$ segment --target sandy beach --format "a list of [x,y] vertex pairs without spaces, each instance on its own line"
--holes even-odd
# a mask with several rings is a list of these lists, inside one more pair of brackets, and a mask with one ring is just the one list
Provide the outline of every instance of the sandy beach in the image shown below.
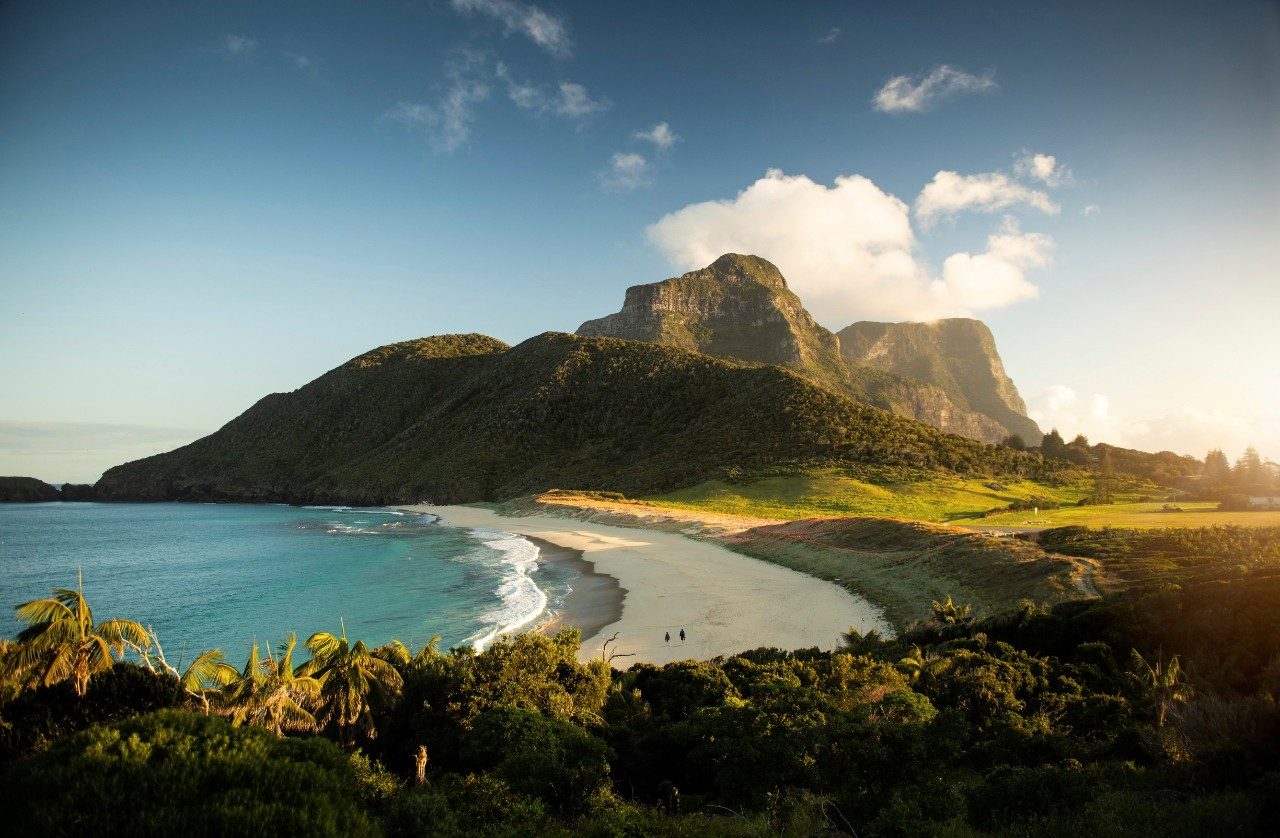
[[[890,631],[875,607],[831,583],[733,552],[724,547],[671,532],[619,527],[546,515],[504,516],[480,507],[415,505],[401,508],[437,515],[445,525],[513,532],[581,552],[598,572],[614,578],[625,592],[620,616],[589,635],[584,631],[583,659],[598,657],[602,643],[616,632],[618,651],[635,654],[613,662],[621,668],[637,661],[660,663],[684,659],[706,659],[763,646],[791,649],[816,646],[827,649],[835,647],[846,629]],[[677,636],[683,627],[688,639],[682,644]],[[670,643],[663,641],[666,631],[673,637]]]

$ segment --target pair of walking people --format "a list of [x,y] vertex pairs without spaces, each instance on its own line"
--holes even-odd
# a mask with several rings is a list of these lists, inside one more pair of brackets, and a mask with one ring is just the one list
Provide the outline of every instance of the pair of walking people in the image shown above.
[[[682,627],[679,631],[678,635],[681,643],[684,643],[686,639],[686,632]],[[671,635],[669,631],[664,634],[664,642],[669,644],[671,640]]]

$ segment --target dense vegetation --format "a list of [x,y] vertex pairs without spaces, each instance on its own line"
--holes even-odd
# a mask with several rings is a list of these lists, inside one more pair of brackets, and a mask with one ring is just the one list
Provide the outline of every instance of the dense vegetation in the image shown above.
[[55,501],[61,499],[61,494],[56,487],[31,477],[6,476],[0,478],[0,502],[32,502]]
[[1038,457],[953,436],[841,397],[783,369],[726,362],[687,351],[638,342],[547,333],[509,349],[482,335],[434,338],[383,347],[346,364],[291,394],[269,396],[216,433],[178,450],[114,468],[97,485],[102,498],[377,503],[503,499],[561,486],[640,493],[668,490],[716,478],[736,479],[786,468],[866,464],[914,470],[918,474],[945,472],[1000,474],[1038,468]]
[[[579,662],[577,631],[509,638],[484,652],[365,648],[337,633],[309,637],[312,660],[294,664],[291,641],[234,671],[209,655],[200,678],[181,677],[145,639],[135,645],[142,661],[95,668],[78,696],[74,667],[49,666],[92,636],[129,639],[128,621],[95,621],[78,591],[59,592],[54,605],[23,606],[30,628],[2,652],[7,688],[0,713],[5,827],[16,835],[84,832],[153,834],[298,830],[311,834],[639,834],[806,835],[829,829],[855,835],[1264,835],[1272,831],[1280,802],[1280,530],[1055,532],[1045,542],[1093,558],[1126,582],[1107,597],[977,617],[948,598],[897,640],[851,634],[845,648],[833,652],[760,649],[728,658],[612,671],[606,661]],[[1167,573],[1152,562],[1161,556],[1195,572]],[[74,619],[81,633],[51,627]]]

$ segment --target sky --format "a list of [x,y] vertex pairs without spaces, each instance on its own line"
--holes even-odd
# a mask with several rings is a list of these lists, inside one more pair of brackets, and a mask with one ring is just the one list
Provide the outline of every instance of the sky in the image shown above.
[[991,325],[1006,367],[1041,425],[1115,444],[1198,455],[1215,446],[1235,457],[1249,444],[1280,460],[1280,15],[1276,2],[983,3],[524,2],[520,0],[436,0],[352,3],[66,3],[51,1],[0,4],[0,473],[86,483],[112,465],[177,446],[218,428],[268,393],[290,391],[356,355],[388,342],[441,333],[481,331],[512,343],[618,310],[625,288],[701,267],[728,250],[771,258],[818,320],[835,331],[854,321],[976,316]]

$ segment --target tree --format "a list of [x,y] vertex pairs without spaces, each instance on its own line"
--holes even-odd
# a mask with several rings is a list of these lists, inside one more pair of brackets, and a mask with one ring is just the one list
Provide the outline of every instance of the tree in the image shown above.
[[1066,455],[1066,444],[1058,430],[1054,427],[1049,433],[1044,435],[1041,445],[1041,452],[1044,457],[1050,459],[1065,459]]
[[1249,446],[1237,461],[1233,474],[1233,482],[1236,486],[1245,491],[1260,491],[1269,483],[1268,479],[1269,475],[1258,452],[1254,447]]
[[932,601],[932,607],[933,617],[937,622],[948,625],[952,625],[968,621],[972,610],[970,605],[966,604],[962,606],[955,603],[949,594],[944,602]]
[[304,671],[321,681],[319,725],[335,725],[343,743],[350,747],[355,747],[357,733],[361,732],[373,739],[377,733],[373,718],[374,708],[387,706],[401,688],[404,681],[395,664],[405,665],[410,658],[403,644],[390,644],[371,652],[361,640],[352,645],[345,634],[345,624],[340,621],[340,634],[336,636],[327,632],[316,632],[305,643],[314,659],[304,666]]
[[1168,712],[1175,703],[1184,701],[1192,696],[1192,688],[1182,680],[1179,658],[1175,654],[1166,664],[1158,657],[1154,663],[1149,662],[1135,648],[1131,652],[1131,678],[1154,705],[1156,713],[1156,727],[1164,727]]
[[5,658],[5,680],[16,677],[39,684],[50,685],[72,679],[77,696],[83,697],[91,677],[112,668],[115,659],[123,659],[126,649],[144,647],[149,643],[149,634],[142,625],[132,620],[112,619],[97,623],[83,592],[82,572],[77,573],[77,590],[54,588],[52,598],[29,601],[16,607],[17,616],[28,624],[17,636],[17,644]]
[[1230,464],[1224,452],[1218,448],[1208,452],[1205,458],[1204,477],[1207,484],[1212,487],[1224,486],[1229,480],[1231,475]]
[[1021,435],[1016,433],[1008,436],[1002,441],[1001,446],[1018,451],[1025,451],[1027,447],[1025,440]]
[[1095,504],[1109,504],[1114,502],[1113,489],[1115,480],[1114,467],[1109,446],[1099,446],[1101,450],[1094,476],[1094,488],[1090,501]]
[[293,668],[292,657],[297,637],[291,632],[281,645],[279,659],[269,652],[265,657],[259,658],[259,644],[254,642],[247,662],[239,677],[222,690],[222,700],[226,713],[235,725],[247,723],[263,727],[281,737],[285,732],[314,730],[318,723],[308,708],[321,693],[321,681],[304,672]]

